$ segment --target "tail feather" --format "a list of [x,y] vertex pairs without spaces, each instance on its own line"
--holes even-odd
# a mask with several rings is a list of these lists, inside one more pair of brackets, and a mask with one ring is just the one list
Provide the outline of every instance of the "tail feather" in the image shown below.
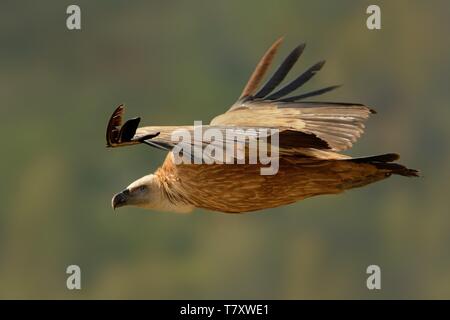
[[354,158],[353,157],[352,162],[362,163],[379,162],[384,163],[393,162],[399,159],[400,157],[398,154],[394,153],[387,153],[389,154],[384,154],[380,155],[365,157],[358,158]]
[[403,165],[396,163],[392,162],[399,159],[399,155],[394,153],[390,153],[381,155],[358,158],[346,160],[344,161],[350,161],[358,163],[367,163],[373,165],[377,168],[381,170],[385,170],[387,174],[395,174],[408,177],[419,177],[419,171],[414,169],[410,169]]
[[418,171],[414,169],[410,169],[402,165],[395,163],[371,163],[373,164],[379,169],[388,170],[390,174],[395,174],[408,177],[419,177],[419,171]]

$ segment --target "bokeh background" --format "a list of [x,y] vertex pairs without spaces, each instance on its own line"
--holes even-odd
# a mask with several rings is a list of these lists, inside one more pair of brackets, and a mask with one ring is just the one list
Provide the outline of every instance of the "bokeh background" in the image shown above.
[[[449,211],[450,147],[450,46],[448,42],[450,1],[298,1],[108,1],[76,0],[82,11],[82,31],[66,30],[66,7],[74,1],[27,1],[2,1],[0,13],[1,180],[0,189],[0,298],[108,299],[112,298],[165,299],[225,299],[232,298],[273,299],[450,298],[450,216]],[[361,156],[395,151],[402,155],[402,163],[422,171],[420,180],[397,177],[340,195],[318,197],[284,207],[243,215],[228,215],[200,210],[184,215],[124,208],[115,213],[110,206],[111,196],[137,178],[154,170],[162,163],[165,153],[145,147],[106,150],[104,136],[107,119],[118,104],[125,103],[128,116],[143,116],[143,124],[191,124],[195,120],[208,121],[235,101],[258,59],[277,37],[286,35],[277,63],[297,44],[306,40],[308,46],[291,77],[325,57],[327,66],[307,86],[307,90],[340,83],[344,87],[319,99],[367,103],[379,112],[369,120],[366,133],[348,154]],[[66,289],[66,266],[77,263],[82,269],[82,291]],[[366,289],[366,268],[375,263],[382,269],[382,290],[374,292]],[[382,11],[382,30],[370,32],[366,27],[367,5],[379,4]]]

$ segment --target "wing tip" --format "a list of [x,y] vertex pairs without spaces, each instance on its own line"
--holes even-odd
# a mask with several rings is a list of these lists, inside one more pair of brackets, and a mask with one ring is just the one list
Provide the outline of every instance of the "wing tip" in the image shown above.
[[327,60],[322,59],[324,60],[321,60],[314,65],[313,66],[312,68],[317,69],[317,71],[321,70],[324,65],[325,65],[326,61]]
[[277,46],[278,46],[284,41],[285,35],[280,35],[282,36],[279,36],[272,46],[272,47],[276,45]]
[[119,133],[120,132],[119,127],[121,126],[125,108],[123,104],[120,104],[114,111],[111,116],[108,122],[106,133],[106,146],[109,147],[113,147],[118,143]]
[[302,42],[304,43],[299,44],[294,50],[299,56],[304,50],[306,46],[306,42]]
[[258,63],[256,67],[251,75],[240,96],[238,100],[244,99],[252,95],[255,91],[259,85],[267,70],[271,64],[276,53],[278,49],[284,40],[284,36],[281,36],[276,40],[264,54]]
[[134,141],[133,138],[140,121],[140,117],[133,118],[123,123],[123,117],[125,112],[125,108],[123,104],[121,104],[115,109],[110,118],[108,122],[106,133],[106,147],[109,148],[125,145],[140,143],[138,141]]

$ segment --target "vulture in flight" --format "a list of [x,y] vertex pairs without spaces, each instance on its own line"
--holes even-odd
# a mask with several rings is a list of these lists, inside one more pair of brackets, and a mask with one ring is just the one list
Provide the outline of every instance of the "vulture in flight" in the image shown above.
[[[268,49],[259,62],[237,101],[224,113],[214,118],[209,125],[202,126],[203,130],[213,129],[220,133],[232,129],[236,132],[245,132],[251,128],[268,128],[277,130],[277,138],[267,133],[265,137],[254,130],[254,139],[266,142],[266,147],[277,154],[278,167],[275,174],[262,174],[261,168],[268,164],[241,162],[232,154],[232,163],[216,161],[176,161],[174,152],[178,142],[185,145],[181,156],[196,160],[194,152],[189,152],[197,147],[205,148],[209,144],[202,141],[198,144],[195,137],[190,141],[173,141],[173,133],[182,130],[189,133],[194,133],[194,126],[153,126],[139,127],[140,117],[123,122],[124,109],[122,105],[115,110],[108,123],[106,137],[108,147],[117,147],[141,144],[168,151],[167,157],[159,169],[133,182],[125,189],[112,198],[113,209],[124,206],[134,206],[160,211],[189,212],[196,208],[229,213],[243,213],[286,205],[316,195],[337,194],[349,189],[363,186],[387,178],[393,174],[409,177],[418,176],[418,172],[395,162],[400,157],[393,153],[355,158],[339,153],[350,148],[363,132],[365,120],[375,111],[362,104],[350,103],[309,101],[305,99],[323,94],[338,87],[332,86],[300,94],[292,93],[309,80],[323,67],[325,61],[318,62],[290,82],[278,88],[305,49],[304,44],[298,46],[285,58],[270,78],[260,87],[262,81],[282,41],[281,37]],[[244,156],[248,156],[251,148],[248,138],[243,142]],[[219,141],[224,147],[236,141],[225,138]]]

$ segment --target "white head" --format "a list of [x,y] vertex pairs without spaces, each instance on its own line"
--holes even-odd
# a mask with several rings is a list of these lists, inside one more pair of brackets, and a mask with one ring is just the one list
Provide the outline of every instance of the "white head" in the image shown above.
[[167,197],[163,191],[157,176],[152,174],[143,177],[133,182],[124,190],[113,196],[112,201],[112,205],[113,209],[125,206],[134,206],[142,208],[164,211],[184,212],[188,212],[192,210],[193,206],[187,206],[184,204],[180,205],[172,203]]

